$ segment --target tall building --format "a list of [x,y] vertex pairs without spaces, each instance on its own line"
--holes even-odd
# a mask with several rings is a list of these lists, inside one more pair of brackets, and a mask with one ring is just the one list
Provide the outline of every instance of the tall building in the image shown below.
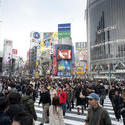
[[75,45],[75,70],[77,75],[82,75],[86,73],[87,71],[87,42],[76,42]]
[[88,61],[89,73],[94,74],[105,75],[112,74],[115,76],[124,77],[125,69],[125,29],[124,31],[125,23],[125,0],[88,0],[87,3],[86,13],[87,27],[88,48]]
[[30,44],[29,57],[28,55],[29,59],[29,63],[28,61],[29,65],[29,73],[33,76],[35,76],[36,68],[37,70],[36,65],[37,61],[39,57],[37,56],[38,52],[38,50],[40,47],[41,37],[42,37],[40,32],[34,31],[30,33]]
[[12,70],[12,52],[13,42],[10,40],[4,40],[4,44],[3,53],[2,68],[3,73],[5,73],[5,75],[9,75],[10,72],[11,74]]
[[71,32],[71,25],[70,23],[67,23],[63,24],[58,24],[58,44],[56,46],[56,55],[55,59],[56,57],[57,67],[56,65],[57,69],[57,73],[56,75],[60,77],[71,77],[74,71],[73,72],[74,66],[74,49],[72,45]]
[[30,74],[32,74],[33,75],[35,71],[36,67],[36,63],[37,55],[37,47],[35,46],[31,49],[30,50],[29,63],[30,67],[29,65],[30,68],[29,69]]

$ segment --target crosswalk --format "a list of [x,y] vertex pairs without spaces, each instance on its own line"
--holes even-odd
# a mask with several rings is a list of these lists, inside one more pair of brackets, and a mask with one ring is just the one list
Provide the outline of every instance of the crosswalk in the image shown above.
[[[77,110],[75,107],[71,112],[67,112],[65,118],[64,116],[64,121],[65,125],[84,125],[84,119],[85,119],[87,114],[87,110],[84,111],[84,114],[80,115],[77,115]],[[112,125],[123,125],[123,121],[121,119],[118,123],[116,120],[113,109],[111,102],[107,96],[104,103],[104,107],[108,112],[112,121]],[[37,114],[37,118],[38,116],[36,123],[35,121],[35,125],[40,125],[40,124],[42,120],[42,113],[43,110],[42,107],[41,103],[39,107],[38,105],[39,99],[37,99],[35,103],[35,109]],[[48,124],[43,124],[46,125],[50,125]]]

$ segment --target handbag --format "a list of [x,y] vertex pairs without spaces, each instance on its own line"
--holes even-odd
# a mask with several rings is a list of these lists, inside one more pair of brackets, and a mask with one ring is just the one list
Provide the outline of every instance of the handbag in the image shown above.
[[125,113],[125,108],[123,107],[120,112],[121,114]]
[[97,124],[98,125],[100,125],[100,121],[103,113],[103,109],[102,107],[99,115],[99,118]]
[[81,93],[83,92],[80,92],[80,96],[79,97],[83,99],[86,97]]

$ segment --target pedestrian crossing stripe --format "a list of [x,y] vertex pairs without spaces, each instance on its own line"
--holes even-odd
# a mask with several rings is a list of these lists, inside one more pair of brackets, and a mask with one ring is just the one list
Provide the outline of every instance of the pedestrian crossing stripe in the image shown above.
[[[66,116],[64,117],[64,121],[65,125],[83,125],[84,123],[84,119],[86,119],[87,111],[88,110],[84,110],[84,114],[80,115],[77,115],[77,111],[76,107],[70,112],[66,112]],[[107,97],[104,102],[104,110],[105,108],[108,112],[112,122],[112,125],[118,125],[116,124],[120,125],[123,125],[123,121],[119,122],[117,122],[115,116],[111,102],[108,97]],[[35,125],[40,125],[40,124],[42,120],[42,115],[43,109],[41,103],[40,105],[38,104],[39,100],[40,99],[36,99],[36,102],[34,103],[36,112],[37,114],[38,119],[37,120],[35,123]],[[43,124],[46,125],[50,125],[48,124]]]

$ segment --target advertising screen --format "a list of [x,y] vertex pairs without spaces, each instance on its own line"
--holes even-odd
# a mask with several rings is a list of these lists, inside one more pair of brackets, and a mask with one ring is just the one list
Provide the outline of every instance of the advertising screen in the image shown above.
[[58,38],[58,33],[56,32],[46,32],[42,33],[42,38],[43,38],[40,43],[41,51],[42,51],[46,50],[51,49],[52,44],[55,45],[53,44],[57,44]]
[[60,60],[62,61],[58,61],[58,75],[61,76],[59,75],[63,76],[61,75],[66,76],[71,76],[71,60]]
[[71,59],[71,50],[59,50],[58,48],[57,53],[57,59]]

